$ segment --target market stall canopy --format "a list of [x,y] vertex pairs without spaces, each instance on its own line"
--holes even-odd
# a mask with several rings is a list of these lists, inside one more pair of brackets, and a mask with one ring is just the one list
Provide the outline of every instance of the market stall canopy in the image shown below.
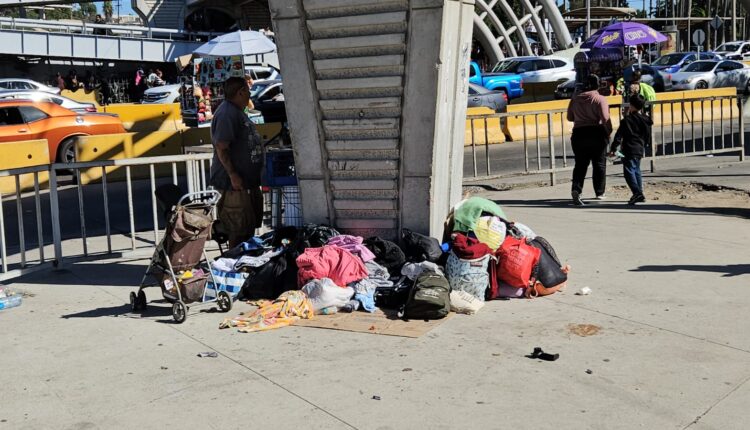
[[276,45],[266,36],[256,31],[246,30],[226,34],[213,39],[204,44],[194,51],[194,54],[200,56],[223,56],[263,54],[276,52]]
[[178,69],[178,70],[182,71],[184,69],[189,65],[193,58],[193,54],[188,54],[177,57],[175,60],[175,63]]
[[619,22],[605,27],[599,30],[581,45],[581,48],[587,49],[600,48],[611,48],[663,42],[667,40],[667,37],[648,26],[637,22]]

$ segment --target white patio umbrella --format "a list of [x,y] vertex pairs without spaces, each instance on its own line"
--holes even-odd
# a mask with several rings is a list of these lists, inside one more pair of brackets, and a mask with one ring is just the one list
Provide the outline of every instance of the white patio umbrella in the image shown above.
[[214,56],[255,55],[276,52],[276,45],[266,36],[256,31],[247,30],[233,32],[217,37],[202,45],[194,51],[194,55],[205,56]]

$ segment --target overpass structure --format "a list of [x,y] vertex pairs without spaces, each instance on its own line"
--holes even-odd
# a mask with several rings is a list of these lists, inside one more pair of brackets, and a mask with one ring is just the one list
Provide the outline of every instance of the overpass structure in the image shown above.
[[190,39],[202,35],[206,41],[213,34],[193,32],[189,35],[180,30],[131,26],[104,25],[75,22],[62,22],[43,20],[0,18],[0,54],[30,57],[69,58],[92,60],[154,62],[170,62],[182,55],[191,53],[203,43]]

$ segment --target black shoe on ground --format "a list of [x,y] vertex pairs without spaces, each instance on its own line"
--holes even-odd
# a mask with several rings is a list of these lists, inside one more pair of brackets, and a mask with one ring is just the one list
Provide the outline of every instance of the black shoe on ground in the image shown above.
[[576,191],[573,191],[571,194],[573,202],[574,205],[579,206],[584,206],[585,204],[582,200],[580,196],[580,193]]
[[628,203],[630,205],[634,205],[637,203],[642,203],[646,200],[644,195],[642,194],[638,194],[640,195],[635,195],[632,197],[631,198]]

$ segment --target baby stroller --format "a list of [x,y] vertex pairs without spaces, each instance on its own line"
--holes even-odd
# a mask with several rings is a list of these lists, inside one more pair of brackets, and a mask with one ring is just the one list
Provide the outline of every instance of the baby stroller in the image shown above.
[[[147,304],[144,288],[152,286],[160,286],[164,299],[173,304],[172,315],[176,322],[181,323],[185,321],[189,302],[202,304],[216,302],[221,311],[226,312],[232,309],[232,297],[225,291],[217,291],[215,298],[207,298],[206,290],[210,284],[214,289],[219,290],[219,284],[214,277],[204,248],[214,222],[214,209],[220,197],[218,191],[211,190],[186,194],[179,198],[169,212],[164,236],[156,248],[137,292],[130,292],[130,301],[133,312],[142,312],[146,310]],[[160,202],[169,207],[163,196],[157,193]],[[156,282],[146,283],[150,276]]]

